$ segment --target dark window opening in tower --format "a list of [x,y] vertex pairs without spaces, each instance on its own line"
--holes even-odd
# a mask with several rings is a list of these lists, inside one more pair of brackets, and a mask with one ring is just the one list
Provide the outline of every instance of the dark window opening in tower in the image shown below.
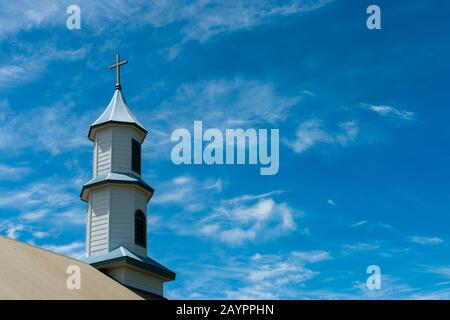
[[131,162],[132,167],[132,171],[137,172],[135,173],[141,174],[141,144],[137,141],[133,139],[132,140],[132,164]]
[[135,244],[136,244],[145,248],[146,246],[146,220],[145,213],[141,210],[136,210],[135,213]]

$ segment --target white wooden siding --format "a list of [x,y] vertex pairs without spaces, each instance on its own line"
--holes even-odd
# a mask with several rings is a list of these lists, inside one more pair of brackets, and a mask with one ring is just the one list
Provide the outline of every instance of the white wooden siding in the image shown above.
[[113,128],[113,147],[112,170],[115,172],[131,173],[131,129],[127,127],[122,127],[118,126]]
[[133,197],[132,195],[134,187],[130,186],[113,186],[111,189],[111,207],[110,228],[111,232],[110,241],[110,251],[120,246],[124,246],[130,250],[134,249],[133,211]]
[[129,286],[153,293],[159,295],[163,296],[163,282],[160,278],[153,277],[145,273],[130,268],[126,268],[124,274],[124,284]]
[[109,223],[110,193],[109,187],[105,189],[91,190],[90,222],[89,239],[89,255],[94,255],[108,253]]
[[141,135],[137,131],[137,130],[131,127],[126,127],[118,125],[112,127],[113,132],[112,139],[112,172],[131,173],[140,177],[140,174],[135,172],[131,170],[131,166],[132,156],[131,158],[132,150],[131,152],[132,146],[131,142],[133,138],[134,139],[142,144],[142,139]]
[[92,166],[93,164],[93,177],[94,179],[97,175],[97,159],[98,147],[97,140],[96,138],[94,142],[93,157],[93,161]]
[[135,222],[134,215],[135,211],[139,209],[146,213],[147,207],[146,196],[144,192],[133,186],[120,186],[116,185],[111,187],[110,231],[111,230],[109,242],[110,251],[120,246],[123,246],[129,250],[143,256],[147,255],[147,249],[135,244]]
[[122,283],[124,283],[125,280],[124,275],[124,268],[109,268],[103,271],[107,272],[106,273],[116,280]]
[[89,194],[88,201],[88,208],[86,216],[87,216],[86,231],[86,251],[87,255],[90,255],[90,249],[91,227],[91,211],[92,213],[91,206],[91,194]]
[[97,175],[105,175],[111,171],[111,159],[112,151],[111,153],[112,141],[112,132],[111,128],[104,128],[106,129],[98,130],[96,137],[96,148],[97,152],[96,163],[97,168],[96,169]]
[[106,273],[118,281],[127,286],[128,286],[146,291],[159,295],[163,296],[163,280],[157,276],[139,271],[133,268],[126,266],[118,266],[120,267],[109,268],[105,270]]

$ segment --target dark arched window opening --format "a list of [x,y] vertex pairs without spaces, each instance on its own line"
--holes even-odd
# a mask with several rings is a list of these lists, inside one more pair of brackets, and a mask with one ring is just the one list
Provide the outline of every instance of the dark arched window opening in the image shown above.
[[146,231],[147,233],[146,218],[145,213],[141,210],[136,210],[135,213],[135,244],[136,244],[145,248],[146,246]]
[[133,139],[132,140],[132,158],[131,167],[133,171],[139,174],[141,174],[141,144],[137,141]]

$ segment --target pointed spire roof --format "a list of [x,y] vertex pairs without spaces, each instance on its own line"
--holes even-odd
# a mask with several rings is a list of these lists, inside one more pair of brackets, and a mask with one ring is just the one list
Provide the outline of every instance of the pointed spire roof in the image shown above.
[[112,98],[109,104],[106,109],[95,122],[91,125],[88,136],[92,142],[95,138],[95,130],[99,127],[105,125],[114,123],[123,124],[128,124],[134,126],[144,134],[144,137],[147,133],[147,130],[145,128],[137,119],[131,111],[125,101],[120,88],[116,89]]

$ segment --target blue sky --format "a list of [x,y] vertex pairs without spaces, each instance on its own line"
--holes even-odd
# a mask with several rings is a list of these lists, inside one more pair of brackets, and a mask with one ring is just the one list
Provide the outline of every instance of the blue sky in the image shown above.
[[[177,280],[165,286],[168,298],[245,298],[324,299],[357,298],[450,298],[449,216],[450,208],[449,172],[448,86],[450,82],[448,2],[444,1],[355,1],[348,0],[236,1],[209,0],[144,2],[102,1],[81,1],[81,30],[66,29],[66,8],[72,1],[5,1],[0,6],[0,233],[74,257],[84,251],[86,205],[78,199],[81,186],[91,178],[92,145],[87,138],[88,126],[102,113],[113,93],[115,73],[107,69],[117,51],[129,62],[122,74],[123,92],[132,111],[150,131],[143,147],[143,178],[157,190],[149,205],[149,255],[177,272]],[[233,122],[244,128],[280,128],[280,172],[274,176],[260,176],[258,166],[244,165],[174,165],[170,160],[170,133],[177,128],[192,128],[194,120],[202,120],[205,128],[233,128]],[[381,6],[382,30],[366,29],[366,8],[372,4]],[[379,265],[382,273],[382,290],[366,290],[367,266]]]

